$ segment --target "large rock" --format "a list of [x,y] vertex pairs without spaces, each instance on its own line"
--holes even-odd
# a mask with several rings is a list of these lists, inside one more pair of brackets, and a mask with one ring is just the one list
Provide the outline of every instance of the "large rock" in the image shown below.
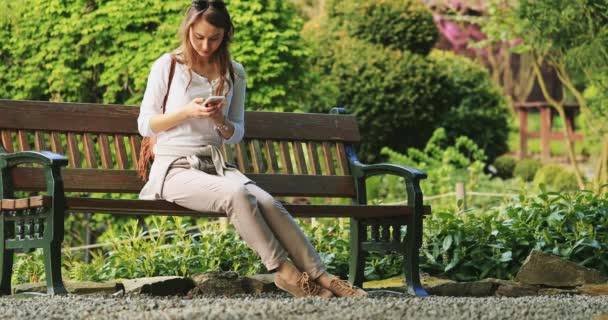
[[496,296],[509,297],[514,297],[533,296],[538,295],[539,289],[540,291],[540,286],[530,285],[523,284],[515,282],[511,282],[509,283],[502,283],[497,289],[495,293]]
[[192,279],[174,276],[165,276],[163,277],[154,277],[125,280],[122,283],[126,293],[145,294],[149,294],[155,296],[182,295],[186,295],[195,285]]
[[583,294],[590,295],[608,295],[608,283],[604,284],[590,285],[584,285],[580,287],[576,288]]
[[192,278],[196,286],[189,294],[189,296],[195,295],[212,296],[231,296],[237,294],[246,294],[247,292],[244,287],[243,283],[243,279],[239,278],[238,273],[229,271],[230,272],[208,272],[194,275]]
[[[122,284],[111,282],[102,282],[80,281],[71,281],[67,280],[63,282],[67,291],[72,294],[112,294],[122,289]],[[15,294],[30,292],[45,293],[47,292],[46,282],[40,282],[36,283],[29,283],[17,285],[12,288],[12,293]]]
[[480,297],[493,296],[500,284],[494,281],[490,281],[482,280],[483,281],[469,282],[445,282],[430,286],[425,286],[425,288],[429,294],[433,295],[442,296],[467,297]]
[[282,291],[275,286],[273,274],[255,274],[257,275],[247,276],[242,278],[242,284],[243,288],[247,294],[258,294],[272,292],[278,292]]
[[556,256],[546,254],[538,250],[532,250],[517,274],[516,280],[524,284],[537,285],[543,285],[553,287],[573,287],[588,284],[595,284],[604,283],[608,280],[596,270],[582,267],[573,262],[562,259]]

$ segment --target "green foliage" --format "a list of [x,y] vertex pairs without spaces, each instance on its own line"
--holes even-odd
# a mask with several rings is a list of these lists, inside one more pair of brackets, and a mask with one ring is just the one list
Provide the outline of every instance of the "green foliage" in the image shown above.
[[542,184],[546,189],[548,191],[560,192],[575,191],[579,189],[576,181],[576,177],[573,170],[557,164],[550,164],[544,166],[538,170],[534,177],[533,184],[540,188]]
[[493,165],[496,169],[497,173],[497,176],[503,179],[509,179],[513,177],[514,170],[517,161],[514,157],[507,155],[503,155],[498,157],[494,160]]
[[373,2],[360,0],[344,1],[336,9],[335,15],[329,17],[338,19],[345,28],[349,36],[392,49],[407,51],[424,55],[428,54],[439,38],[439,33],[436,27],[431,13],[424,3],[418,0],[392,0]]
[[466,136],[476,142],[485,152],[488,157],[488,161],[492,162],[496,157],[508,151],[507,141],[509,129],[508,120],[511,115],[499,88],[491,79],[488,71],[478,63],[466,57],[447,51],[433,50],[429,56],[431,63],[435,65],[438,72],[446,77],[448,81],[442,84],[442,94],[446,97],[450,110],[440,118],[438,125],[445,128],[451,140],[459,136]]
[[302,97],[308,93],[303,83],[306,79],[305,60],[309,54],[306,48],[301,43],[299,33],[303,24],[291,2],[280,0],[234,0],[227,3],[236,28],[236,34],[232,46],[232,51],[234,58],[245,66],[247,72],[248,82],[247,106],[252,109],[259,110],[293,110],[299,108]]
[[434,65],[428,63],[423,57],[409,52],[388,50],[381,46],[368,43],[352,38],[344,38],[336,42],[335,54],[331,72],[324,80],[336,85],[338,94],[334,105],[345,106],[348,112],[357,116],[364,140],[360,146],[359,153],[364,161],[372,162],[377,156],[383,145],[396,150],[403,151],[412,146],[420,146],[430,137],[438,116],[449,109],[441,90],[445,81]]
[[608,205],[608,196],[582,191],[572,195],[552,193],[528,198],[521,196],[510,204],[490,210],[472,210],[464,212],[438,211],[425,220],[425,228],[423,245],[421,251],[423,255],[422,269],[431,273],[444,275],[456,280],[475,280],[490,277],[506,279],[513,278],[530,251],[536,249],[573,261],[582,266],[597,269],[604,274],[608,274]]
[[[0,94],[1,98],[129,104],[140,104],[152,62],[164,53],[178,47],[177,30],[189,3],[155,0],[133,1],[112,0],[106,1],[80,0],[68,2],[56,0],[51,1],[33,0],[16,1],[0,0],[0,8],[6,9],[0,22],[0,56],[4,62],[0,64]],[[298,32],[302,25],[290,3],[279,0],[236,1],[228,3],[237,30],[233,47],[233,57],[244,65],[248,72],[248,87],[247,104],[254,109],[293,108],[301,91],[296,90],[301,77],[301,63],[306,54],[299,41]]]
[[542,167],[542,163],[535,159],[524,159],[517,162],[513,171],[513,175],[520,178],[524,181],[532,181],[535,176],[537,171]]
[[42,249],[38,249],[31,254],[19,256],[15,259],[15,262],[13,266],[13,272],[11,282],[17,284],[32,282],[39,282],[45,280],[45,273],[44,268],[43,253]]
[[[382,154],[388,156],[389,162],[417,168],[427,173],[428,177],[420,184],[425,195],[445,194],[454,191],[457,182],[464,182],[470,190],[475,190],[482,182],[486,182],[491,178],[483,172],[486,157],[483,151],[470,139],[464,136],[457,138],[454,144],[450,146],[446,131],[442,128],[438,128],[422,151],[411,147],[406,154],[401,154],[389,148],[383,148]],[[384,176],[375,180],[370,180],[368,187],[368,197],[388,202],[404,200],[397,198],[405,194],[405,185],[400,178],[392,176]]]

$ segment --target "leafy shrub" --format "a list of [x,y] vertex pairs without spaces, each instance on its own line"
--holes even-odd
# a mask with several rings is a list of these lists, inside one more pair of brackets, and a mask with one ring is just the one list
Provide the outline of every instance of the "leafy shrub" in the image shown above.
[[438,40],[439,33],[436,27],[431,13],[424,3],[418,0],[392,0],[371,2],[363,0],[356,0],[352,1],[341,1],[340,5],[336,7],[334,15],[344,26],[349,36],[372,43],[382,45],[392,49],[405,50],[424,55],[428,54]]
[[[162,0],[128,1],[117,0],[101,1],[60,1],[24,0],[0,2],[2,17],[0,21],[0,54],[4,63],[0,64],[0,97],[18,99],[139,104],[143,96],[151,63],[162,54],[173,50],[178,44],[176,33],[188,3]],[[279,0],[234,0],[227,4],[234,20],[236,32],[232,49],[234,58],[243,63],[248,73],[247,105],[254,109],[295,108],[300,93],[304,94],[303,90],[294,90],[302,77],[302,63],[306,53],[299,41],[299,31],[302,24],[290,2]],[[51,40],[40,42],[41,38]]]
[[595,194],[584,190],[571,195],[565,194],[541,194],[537,197],[527,198],[523,195],[509,204],[489,210],[472,210],[463,212],[439,211],[426,219],[422,251],[423,257],[420,268],[433,274],[441,274],[456,280],[475,280],[490,277],[506,279],[513,278],[530,251],[536,249],[573,261],[582,266],[596,269],[608,276],[608,260],[606,256],[608,249],[608,194]]
[[513,175],[520,178],[525,181],[529,182],[533,180],[535,176],[537,171],[542,167],[542,163],[540,161],[533,159],[523,159],[518,161],[514,168]]
[[[423,57],[407,51],[395,51],[386,49],[385,47],[346,37],[335,42],[334,54],[329,68],[331,73],[323,77],[323,81],[334,84],[337,94],[334,105],[345,106],[348,112],[357,116],[362,134],[365,138],[359,149],[359,153],[363,160],[370,162],[377,158],[383,145],[403,153],[409,147],[422,147],[431,135],[437,124],[437,116],[444,113],[449,109],[441,92],[446,80],[433,65],[428,63]],[[324,112],[329,111],[329,106],[310,106],[311,111]]]
[[508,151],[507,141],[509,129],[508,120],[511,114],[502,95],[500,88],[492,81],[488,71],[478,63],[466,57],[446,51],[433,50],[429,56],[430,63],[436,66],[436,70],[446,77],[448,81],[442,85],[442,93],[446,98],[450,110],[439,118],[435,126],[444,127],[451,141],[460,136],[466,136],[476,142],[485,152],[490,163],[498,156]]
[[514,157],[507,155],[503,155],[498,157],[494,160],[493,165],[497,172],[497,176],[503,179],[508,179],[512,178],[515,166],[517,161]]
[[546,187],[546,190],[560,192],[579,190],[574,171],[561,165],[555,164],[549,164],[539,169],[535,175],[533,182],[534,185],[538,187],[542,184]]

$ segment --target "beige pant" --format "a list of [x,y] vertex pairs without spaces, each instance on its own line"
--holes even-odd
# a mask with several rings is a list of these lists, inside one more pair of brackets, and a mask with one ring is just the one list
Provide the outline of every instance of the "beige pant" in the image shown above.
[[326,269],[319,256],[308,239],[282,204],[256,185],[251,183],[246,185],[224,177],[208,174],[198,170],[179,167],[172,167],[166,177],[163,189],[163,198],[190,209],[197,211],[206,211],[225,212],[242,239],[257,253],[268,270],[275,270],[288,256],[300,271],[306,272],[313,278],[320,276]]

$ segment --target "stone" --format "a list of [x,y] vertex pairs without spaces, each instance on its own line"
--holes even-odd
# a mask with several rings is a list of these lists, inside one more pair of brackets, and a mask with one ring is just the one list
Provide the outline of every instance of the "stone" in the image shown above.
[[247,292],[244,287],[243,282],[236,272],[228,271],[230,272],[210,272],[197,274],[191,277],[197,287],[187,295],[191,296],[195,295],[212,296],[224,296],[229,297],[238,294],[246,294]]
[[605,283],[608,279],[600,274],[600,272],[596,270],[582,267],[573,262],[565,260],[557,256],[546,254],[538,250],[532,250],[520,269],[516,277],[517,281],[525,284],[536,285],[542,285],[552,287],[573,287],[588,284],[596,284]]
[[442,296],[465,297],[480,297],[493,296],[500,285],[497,282],[483,281],[467,282],[446,282],[431,286],[425,287],[428,293],[432,295]]
[[495,293],[496,296],[507,297],[514,297],[533,296],[538,295],[540,288],[539,286],[529,285],[519,283],[515,282],[507,283],[500,284]]
[[599,296],[600,295],[608,295],[608,283],[604,284],[588,285],[584,285],[577,288],[582,294],[589,295]]
[[[72,294],[112,294],[122,289],[122,285],[118,283],[110,282],[73,281],[65,280],[64,285],[67,291]],[[46,293],[47,291],[46,282],[40,282],[36,283],[29,283],[17,285],[12,288],[12,294],[16,294],[29,292]]]
[[192,279],[182,277],[172,276],[163,276],[161,277],[153,277],[124,280],[122,283],[125,293],[142,294],[148,294],[154,296],[185,295],[193,288],[196,286]]
[[273,292],[280,292],[281,290],[275,285],[274,280],[274,274],[255,274],[257,275],[247,276],[242,278],[242,284],[243,288],[247,294],[257,294]]
[[538,291],[538,295],[575,295],[581,293],[577,290],[575,289],[570,289],[552,288],[543,288]]

